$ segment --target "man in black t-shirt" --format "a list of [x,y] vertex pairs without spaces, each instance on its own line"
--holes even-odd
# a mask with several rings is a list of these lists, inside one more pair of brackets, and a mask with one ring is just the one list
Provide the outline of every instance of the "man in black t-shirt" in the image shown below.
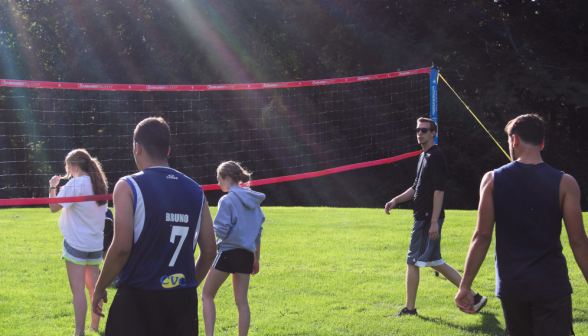
[[[419,282],[419,267],[431,267],[442,274],[456,286],[460,287],[461,277],[455,269],[443,261],[440,250],[440,234],[445,215],[443,208],[445,177],[447,161],[443,152],[434,142],[437,131],[437,123],[429,118],[418,118],[416,131],[417,139],[423,150],[419,157],[416,179],[412,187],[386,204],[385,208],[386,214],[399,203],[414,199],[413,209],[414,221],[409,249],[407,257],[406,298],[406,306],[395,316],[412,315],[418,314],[415,307],[416,298]],[[475,307],[477,313],[487,303],[487,298],[473,292],[475,299]]]

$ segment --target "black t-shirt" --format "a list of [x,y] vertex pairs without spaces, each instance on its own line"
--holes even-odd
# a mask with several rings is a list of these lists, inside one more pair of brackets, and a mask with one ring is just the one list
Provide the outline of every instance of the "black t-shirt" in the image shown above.
[[[446,158],[442,150],[436,144],[424,152],[420,153],[417,169],[417,175],[414,183],[412,187],[415,191],[414,197],[413,212],[415,220],[423,220],[430,219],[433,211],[433,206],[434,190],[444,191],[445,187],[445,177],[447,162]],[[444,210],[442,206],[439,219],[444,218]]]

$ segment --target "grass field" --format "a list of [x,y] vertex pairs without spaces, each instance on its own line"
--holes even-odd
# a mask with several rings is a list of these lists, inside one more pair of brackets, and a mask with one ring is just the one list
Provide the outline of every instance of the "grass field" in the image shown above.
[[[412,212],[404,210],[394,210],[391,216],[385,215],[383,209],[357,209],[273,207],[263,209],[267,217],[262,238],[260,273],[252,278],[249,295],[252,319],[249,335],[506,335],[499,300],[494,297],[494,270],[493,245],[474,285],[475,290],[489,297],[489,303],[479,315],[462,314],[452,303],[457,289],[442,277],[435,277],[431,269],[422,270],[417,305],[419,316],[402,318],[390,317],[404,306],[405,259],[412,223]],[[51,214],[49,209],[1,209],[0,217],[0,335],[72,335],[74,330],[73,305],[64,263],[60,258],[62,237],[57,225],[59,213]],[[444,260],[461,273],[476,219],[476,211],[448,211],[442,234],[442,252]],[[573,259],[564,230],[562,238],[573,288],[574,328],[577,335],[588,335],[588,287]],[[231,284],[228,280],[221,288],[217,297],[217,335],[237,335],[237,311],[233,300]],[[205,333],[200,309],[200,335]],[[116,289],[109,288],[109,297],[113,299]],[[100,328],[102,335],[105,324],[102,320]],[[584,214],[584,221],[588,224],[588,214]],[[103,311],[108,314],[110,302]]]

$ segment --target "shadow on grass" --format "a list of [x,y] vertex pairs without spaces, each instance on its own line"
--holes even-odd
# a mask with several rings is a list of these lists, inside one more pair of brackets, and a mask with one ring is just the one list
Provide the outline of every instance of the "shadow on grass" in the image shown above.
[[477,314],[482,316],[482,323],[478,325],[466,327],[442,320],[441,318],[434,318],[424,317],[418,314],[417,317],[427,322],[432,322],[437,324],[441,324],[453,328],[463,330],[470,333],[485,335],[502,335],[506,336],[508,335],[505,330],[501,327],[499,322],[495,314],[482,312]]
[[573,322],[576,323],[584,323],[588,322],[588,315],[586,310],[584,309],[577,308],[573,307]]

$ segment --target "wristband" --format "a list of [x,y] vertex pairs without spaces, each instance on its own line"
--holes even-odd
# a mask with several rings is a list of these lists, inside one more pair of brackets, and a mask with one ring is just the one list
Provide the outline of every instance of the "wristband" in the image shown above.
[[50,187],[50,190],[55,189],[57,188],[55,187]]

